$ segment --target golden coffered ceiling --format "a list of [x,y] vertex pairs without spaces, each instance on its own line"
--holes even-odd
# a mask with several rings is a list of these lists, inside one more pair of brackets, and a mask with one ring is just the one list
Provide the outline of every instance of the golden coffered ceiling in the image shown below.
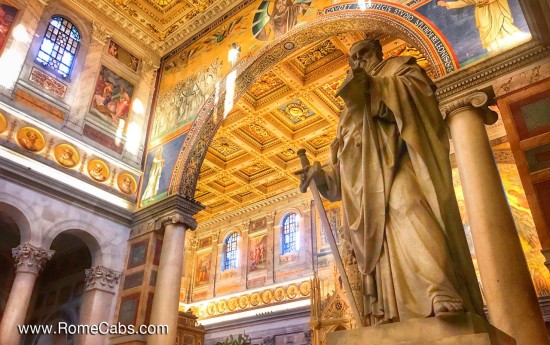
[[[299,148],[305,148],[310,159],[326,161],[330,151],[330,144],[335,136],[339,115],[344,107],[343,101],[334,95],[345,77],[348,67],[348,51],[352,43],[363,36],[359,33],[350,33],[333,37],[301,50],[259,78],[239,100],[218,131],[210,146],[203,164],[195,196],[196,200],[204,204],[207,208],[196,217],[200,222],[225,212],[243,207],[297,187],[300,179],[292,173],[301,168],[296,153]],[[402,41],[380,36],[386,55],[410,55],[418,53]]]
[[124,38],[136,48],[150,55],[154,55],[159,58],[208,25],[242,3],[246,3],[251,1],[221,0],[67,0],[78,12],[88,16],[90,20],[105,27],[120,40]]

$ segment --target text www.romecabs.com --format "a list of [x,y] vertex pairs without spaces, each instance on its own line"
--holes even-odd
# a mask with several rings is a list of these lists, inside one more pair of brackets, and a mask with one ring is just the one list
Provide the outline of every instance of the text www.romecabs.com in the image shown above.
[[77,334],[106,335],[132,335],[136,334],[141,335],[164,334],[168,334],[168,325],[142,325],[138,326],[130,325],[126,325],[119,323],[110,326],[106,321],[96,325],[78,325],[68,324],[65,322],[60,322],[55,325],[17,325],[20,334],[62,334],[73,335]]

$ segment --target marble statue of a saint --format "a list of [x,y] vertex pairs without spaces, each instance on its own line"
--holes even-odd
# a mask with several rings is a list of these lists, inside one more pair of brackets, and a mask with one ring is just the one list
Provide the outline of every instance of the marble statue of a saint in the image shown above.
[[383,61],[381,44],[376,40],[363,40],[351,46],[349,63],[352,68],[339,91],[346,105],[338,123],[337,136],[331,145],[331,158],[325,166],[316,161],[302,170],[301,191],[305,192],[313,178],[323,196],[332,201],[342,200],[344,214],[344,235],[351,243],[363,280],[365,323],[370,325],[421,317],[436,316],[469,311],[483,316],[482,301],[453,189],[449,156],[449,141],[444,123],[435,95],[435,86],[413,57],[395,57]]

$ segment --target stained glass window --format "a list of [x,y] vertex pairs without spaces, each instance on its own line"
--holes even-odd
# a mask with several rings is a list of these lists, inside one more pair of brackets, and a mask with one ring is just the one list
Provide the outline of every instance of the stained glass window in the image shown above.
[[63,17],[56,16],[51,19],[43,39],[38,53],[35,60],[65,78],[69,76],[74,63],[75,58],[79,45],[80,39],[80,33],[72,23]]
[[237,247],[238,235],[237,233],[233,233],[227,238],[226,242],[225,261],[224,270],[229,269],[236,268],[237,266],[237,261],[238,249]]
[[297,213],[290,213],[285,217],[283,221],[282,242],[282,254],[290,253],[297,250],[297,236],[298,230]]

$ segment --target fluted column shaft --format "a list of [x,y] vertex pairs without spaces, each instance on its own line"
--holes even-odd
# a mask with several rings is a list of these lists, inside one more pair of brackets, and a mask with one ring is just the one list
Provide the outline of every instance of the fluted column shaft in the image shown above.
[[110,36],[105,28],[94,23],[92,26],[92,38],[88,50],[76,92],[70,115],[67,119],[66,126],[78,133],[82,133],[85,118],[93,96],[96,83],[96,79],[99,73],[101,66],[101,57],[106,43]]
[[498,116],[487,108],[488,96],[482,92],[476,92],[442,107],[453,141],[458,169],[464,194],[466,209],[471,229],[479,269],[491,322],[495,326],[515,338],[518,345],[549,344],[543,320],[514,221],[505,195],[500,177],[491,149],[485,125],[495,123]]
[[170,218],[160,221],[158,226],[164,226],[164,233],[163,244],[160,259],[150,321],[151,325],[168,325],[168,334],[157,334],[149,335],[147,339],[147,345],[154,345],[175,344],[176,340],[179,302],[180,285],[183,271],[183,261],[185,249],[185,233],[187,228],[179,216],[174,216]]
[[24,324],[36,278],[46,262],[50,260],[55,251],[35,247],[26,242],[13,249],[12,252],[16,262],[16,274],[0,326],[0,344],[5,345],[18,345],[21,337],[18,330],[18,326]]
[[[100,325],[101,322],[110,322],[110,315],[113,298],[116,292],[121,274],[117,272],[102,266],[97,266],[85,270],[86,288],[80,310],[80,317],[79,324],[84,325]],[[87,334],[81,333],[75,335],[75,345],[104,345],[108,335],[98,334]]]

